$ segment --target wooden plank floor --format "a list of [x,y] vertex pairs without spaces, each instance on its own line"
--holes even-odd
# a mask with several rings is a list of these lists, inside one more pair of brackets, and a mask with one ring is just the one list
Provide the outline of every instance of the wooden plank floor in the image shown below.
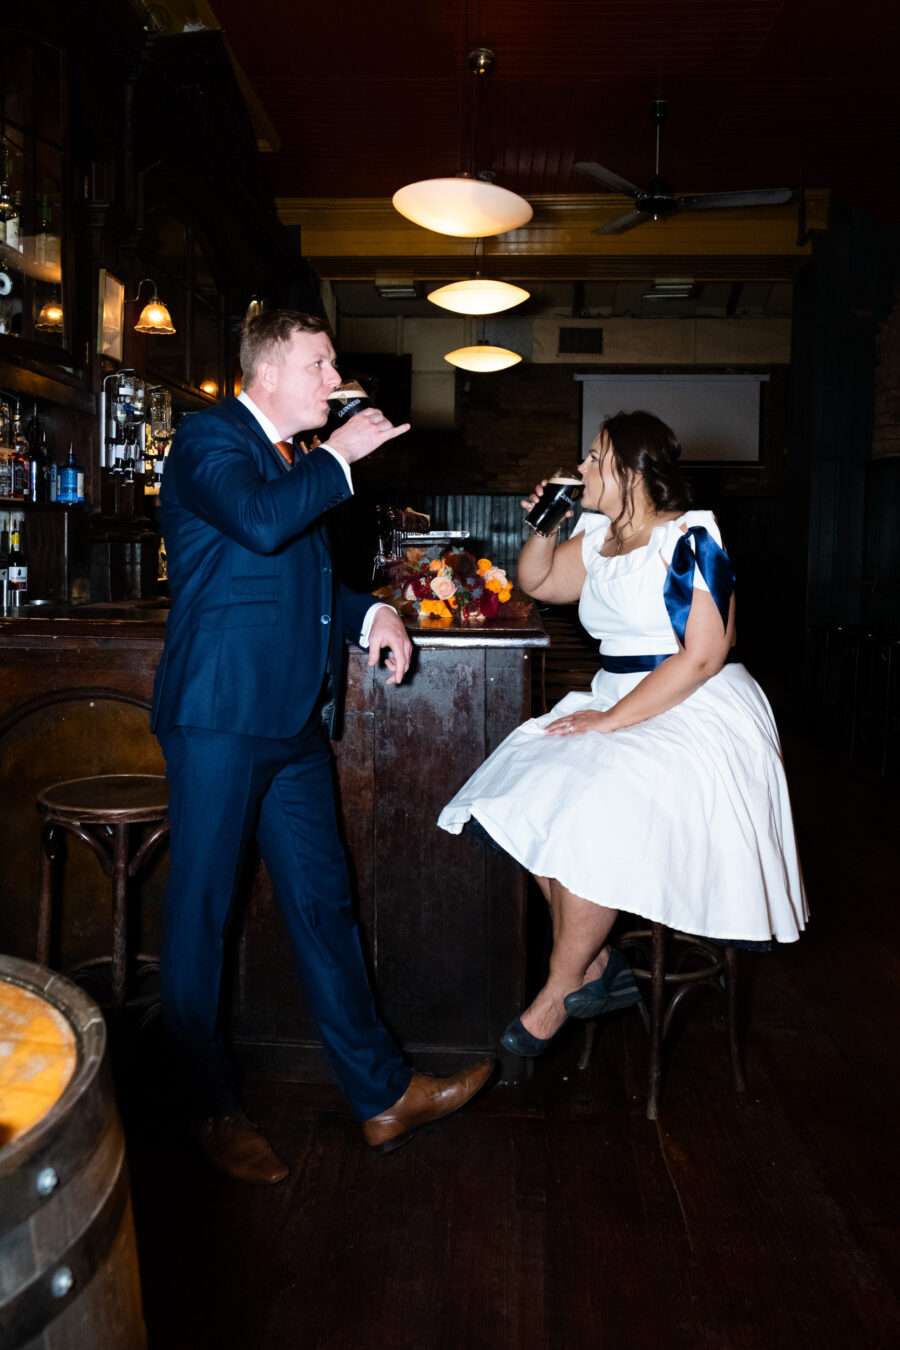
[[268,1191],[242,1187],[211,1172],[181,1128],[150,1108],[128,1107],[128,1128],[134,1200],[151,1350],[542,1350],[546,1347],[687,1350],[877,1350],[900,1343],[900,1263],[897,1144],[900,1119],[900,916],[897,905],[897,788],[853,778],[839,765],[800,741],[788,746],[788,764],[813,912],[811,927],[800,943],[742,961],[748,1092],[732,1094],[723,1037],[710,1005],[699,1004],[673,1044],[659,1125],[644,1118],[645,1034],[634,1010],[609,1020],[598,1037],[591,1069],[578,1075],[579,1029],[567,1030],[527,1085],[490,1091],[461,1115],[422,1131],[408,1147],[386,1158],[370,1156],[337,1093],[328,1088],[258,1083],[248,1087],[246,1105],[293,1168],[289,1181]]

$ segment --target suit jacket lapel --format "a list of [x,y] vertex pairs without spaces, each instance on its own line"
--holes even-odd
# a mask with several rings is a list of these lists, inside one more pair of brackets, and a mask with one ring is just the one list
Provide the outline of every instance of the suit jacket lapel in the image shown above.
[[230,398],[225,401],[228,409],[245,428],[256,436],[257,440],[266,448],[266,452],[274,461],[282,472],[289,472],[293,465],[288,465],[278,449],[268,437],[254,415],[236,398]]

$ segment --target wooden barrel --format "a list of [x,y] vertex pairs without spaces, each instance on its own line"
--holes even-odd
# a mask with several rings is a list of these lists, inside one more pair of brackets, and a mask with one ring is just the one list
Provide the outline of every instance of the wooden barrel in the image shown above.
[[106,1052],[106,1030],[99,1008],[78,988],[59,974],[14,958],[0,957],[0,1345],[6,1350],[138,1350],[146,1345],[123,1133],[116,1107]]

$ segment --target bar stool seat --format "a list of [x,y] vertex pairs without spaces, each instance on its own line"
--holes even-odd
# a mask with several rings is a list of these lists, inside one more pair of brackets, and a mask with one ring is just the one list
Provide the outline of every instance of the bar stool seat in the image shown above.
[[[91,849],[107,876],[112,878],[112,951],[65,972],[77,980],[80,973],[99,966],[111,966],[111,1010],[118,1017],[126,1005],[128,958],[127,945],[128,885],[169,832],[167,779],[158,775],[126,774],[94,776],[54,784],[37,793],[37,805],[42,814],[39,905],[36,959],[40,965],[49,965],[54,912],[54,867],[58,854],[58,831],[81,839]],[[155,827],[144,831],[140,844],[130,852],[131,826]],[[137,960],[144,972],[158,968],[158,957],[138,955]]]
[[[623,951],[635,951],[644,964],[631,964],[635,979],[650,986],[649,1009],[643,998],[637,1005],[650,1037],[648,1076],[647,1117],[652,1120],[658,1119],[662,1076],[662,1049],[678,1006],[699,986],[711,987],[724,1002],[726,1029],[734,1089],[737,1093],[745,1091],[745,1082],[740,1060],[736,1026],[737,996],[737,949],[732,945],[715,945],[708,940],[669,929],[665,924],[654,922],[648,928],[628,931],[614,943]],[[587,1022],[578,1068],[583,1071],[589,1065],[593,1049],[597,1018]]]

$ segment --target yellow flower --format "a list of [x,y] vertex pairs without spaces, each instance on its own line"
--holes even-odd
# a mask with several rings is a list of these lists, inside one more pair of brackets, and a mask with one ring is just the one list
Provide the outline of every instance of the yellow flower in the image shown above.
[[450,611],[442,601],[437,601],[423,600],[420,605],[420,611],[422,614],[444,619],[450,619],[452,616]]
[[477,570],[479,575],[482,575],[490,569],[493,565],[490,559],[482,558],[477,561]]
[[506,603],[511,597],[512,591],[510,587],[507,587],[500,591],[498,599],[502,603]]
[[495,593],[500,593],[503,589],[502,583],[493,578],[486,581],[486,589],[487,589]]

